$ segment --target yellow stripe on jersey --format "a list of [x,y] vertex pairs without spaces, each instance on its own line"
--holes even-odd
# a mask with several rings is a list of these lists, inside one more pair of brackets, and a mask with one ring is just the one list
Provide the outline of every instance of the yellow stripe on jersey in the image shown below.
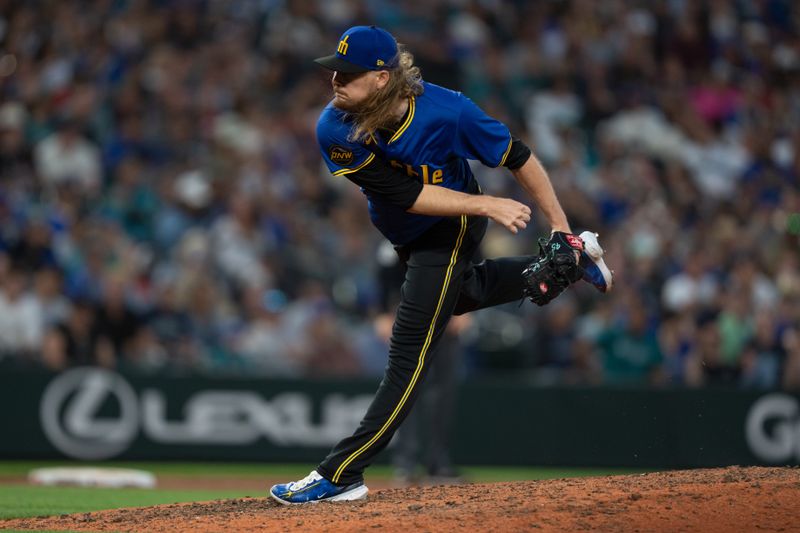
[[344,168],[332,173],[335,176],[341,176],[356,172],[356,171],[360,170],[370,163],[375,157],[375,153],[371,153],[365,161],[358,166],[354,168]]
[[504,153],[499,164],[498,163],[498,167],[504,165],[509,154],[513,143],[513,139],[514,138],[510,139],[507,148]]
[[461,227],[446,273],[443,285],[435,311],[427,333],[427,336],[420,353],[415,371],[402,397],[390,416],[380,429],[369,441],[343,461],[330,480],[334,483],[338,483],[342,473],[346,467],[380,438],[395,419],[406,402],[419,378],[424,365],[425,357],[430,344],[446,293],[450,283],[452,273],[467,227],[467,215],[461,215]]
[[409,97],[409,107],[408,114],[406,119],[400,127],[395,133],[389,140],[387,144],[391,143],[401,136],[408,127],[412,121],[414,117],[415,111],[415,98],[413,95]]

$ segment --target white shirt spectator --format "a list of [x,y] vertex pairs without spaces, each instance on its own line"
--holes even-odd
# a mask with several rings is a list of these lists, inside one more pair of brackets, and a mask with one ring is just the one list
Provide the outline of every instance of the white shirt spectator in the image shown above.
[[11,297],[5,292],[0,292],[0,354],[5,353],[35,351],[40,349],[43,337],[43,329],[44,320],[41,307],[35,297],[28,293],[24,293],[17,297]]
[[705,274],[698,277],[689,274],[685,272],[681,272],[669,278],[665,283],[662,290],[662,301],[665,307],[672,311],[682,311],[698,305],[704,305],[712,303],[717,292],[717,284],[711,275]]
[[564,127],[576,125],[582,116],[582,106],[576,95],[567,90],[541,92],[531,98],[527,111],[527,127],[533,138],[533,144],[536,148],[537,156],[546,162],[556,162],[561,159],[565,150],[564,142],[559,130]]
[[262,263],[260,255],[263,251],[259,239],[245,233],[242,227],[231,217],[222,217],[213,225],[212,232],[214,246],[213,251],[217,265],[227,278],[247,287],[268,286],[271,281],[271,277]]
[[684,145],[683,162],[692,173],[695,182],[699,189],[707,196],[718,199],[730,199],[736,192],[740,177],[749,164],[750,158],[746,149],[739,144],[718,139],[703,145],[698,143],[688,142]]
[[76,131],[66,130],[48,136],[35,147],[34,156],[36,171],[45,184],[51,187],[68,183],[72,183],[78,186],[83,193],[91,194],[99,189],[101,174],[101,161],[99,149],[92,143],[81,136]]
[[262,262],[262,258],[267,250],[267,242],[254,219],[256,210],[255,203],[243,193],[237,191],[229,200],[230,213],[221,217],[213,224],[211,231],[214,258],[217,266],[229,280],[246,287],[260,287],[269,286],[272,281],[271,274]]
[[671,311],[678,312],[697,307],[712,304],[717,294],[718,285],[713,275],[708,272],[705,264],[706,258],[698,252],[694,252],[686,258],[682,271],[668,278],[664,284],[662,291],[662,304]]
[[687,143],[686,136],[665,118],[662,112],[656,109],[642,106],[633,109],[621,111],[601,124],[601,135],[605,138],[618,142],[627,147],[638,149],[651,156],[671,160],[681,160],[683,156],[683,151]]
[[284,338],[280,322],[271,322],[263,319],[254,321],[246,327],[237,338],[236,347],[238,353],[247,360],[255,370],[270,376],[291,377],[299,376],[303,370],[299,360],[294,357],[292,347]]

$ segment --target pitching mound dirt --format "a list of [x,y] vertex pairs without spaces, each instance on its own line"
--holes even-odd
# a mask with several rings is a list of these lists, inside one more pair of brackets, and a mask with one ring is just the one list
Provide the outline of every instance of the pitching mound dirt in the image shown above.
[[400,489],[374,490],[366,502],[284,507],[267,498],[252,498],[107,511],[54,517],[0,521],[0,528],[88,531],[182,532],[189,531],[227,532],[232,531],[304,531],[359,532],[380,528],[389,531],[590,531],[702,531],[706,533],[740,531],[800,531],[800,468],[731,467],[723,469],[664,472],[639,475]]

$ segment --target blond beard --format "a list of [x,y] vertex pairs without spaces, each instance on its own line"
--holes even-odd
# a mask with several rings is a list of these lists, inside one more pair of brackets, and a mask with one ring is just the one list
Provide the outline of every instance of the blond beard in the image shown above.
[[333,104],[335,108],[348,113],[357,113],[359,110],[359,103],[353,103],[349,101],[343,101],[338,98],[334,95],[334,100]]

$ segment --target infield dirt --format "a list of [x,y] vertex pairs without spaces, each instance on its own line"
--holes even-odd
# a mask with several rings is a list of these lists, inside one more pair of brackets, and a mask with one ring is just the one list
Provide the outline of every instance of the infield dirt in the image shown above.
[[248,498],[132,509],[125,509],[49,517],[0,521],[0,528],[88,531],[184,532],[193,531],[219,532],[238,531],[327,531],[339,533],[381,529],[385,531],[492,531],[501,532],[534,531],[607,531],[612,532],[699,531],[713,533],[740,531],[800,531],[800,468],[729,467],[722,469],[706,469],[605,477],[373,490],[365,502],[308,505],[285,507],[267,498]]

